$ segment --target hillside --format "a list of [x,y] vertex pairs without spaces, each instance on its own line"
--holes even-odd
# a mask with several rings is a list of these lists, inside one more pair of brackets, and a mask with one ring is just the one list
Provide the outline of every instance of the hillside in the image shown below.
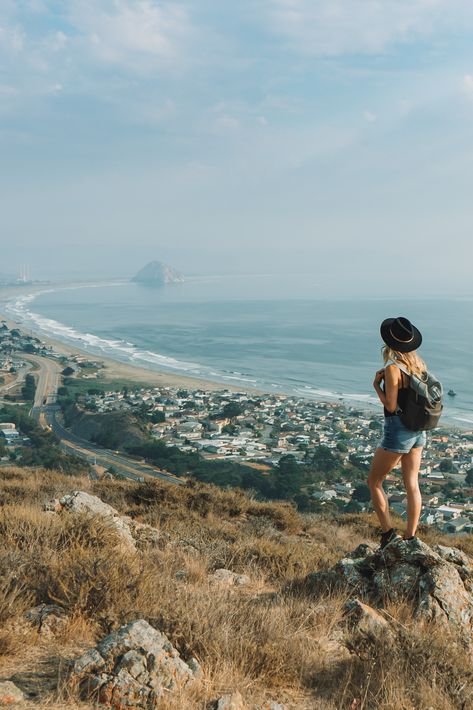
[[[91,708],[97,692],[105,706],[244,710],[302,710],[346,708],[407,709],[434,707],[438,710],[472,707],[473,687],[471,655],[454,620],[454,600],[443,606],[448,617],[430,621],[416,609],[416,599],[405,585],[398,598],[385,598],[378,612],[367,607],[355,624],[347,600],[359,596],[373,604],[371,591],[391,566],[406,579],[421,564],[424,577],[434,569],[440,588],[443,583],[470,585],[473,576],[467,557],[459,552],[438,553],[448,548],[417,547],[406,562],[391,556],[384,569],[376,568],[370,548],[378,532],[372,515],[353,515],[336,518],[299,514],[288,504],[258,503],[240,490],[224,490],[191,481],[181,487],[154,480],[138,484],[106,480],[98,481],[41,470],[1,467],[0,548],[0,680],[12,682],[27,698],[16,707]],[[431,546],[441,543],[473,552],[471,538],[442,537],[424,530],[420,537]],[[361,571],[365,586],[354,595],[353,572]],[[362,543],[367,543],[356,560],[340,560]],[[164,686],[156,686],[156,672],[166,665]],[[13,687],[0,682],[0,701]],[[104,637],[125,624],[130,625],[104,641]],[[466,590],[464,604],[471,604]]]

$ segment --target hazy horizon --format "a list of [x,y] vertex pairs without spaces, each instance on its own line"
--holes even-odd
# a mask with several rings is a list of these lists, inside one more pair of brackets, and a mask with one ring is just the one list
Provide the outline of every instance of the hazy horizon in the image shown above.
[[312,275],[326,295],[376,296],[387,292],[417,295],[471,294],[472,226],[471,179],[473,160],[473,5],[465,0],[387,0],[381,4],[354,0],[265,0],[225,6],[213,0],[198,3],[145,0],[67,0],[60,4],[51,0],[3,1],[0,8],[1,273],[18,274],[22,264],[30,264],[32,279],[93,279],[131,276],[150,260],[162,260],[186,274],[297,273]]

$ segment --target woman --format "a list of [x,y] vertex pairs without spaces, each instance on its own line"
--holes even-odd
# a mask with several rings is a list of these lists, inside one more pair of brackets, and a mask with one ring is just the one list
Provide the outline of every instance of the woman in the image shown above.
[[374,455],[368,479],[373,507],[379,519],[382,531],[381,538],[381,549],[398,537],[391,523],[387,498],[383,488],[383,482],[386,476],[400,463],[407,496],[407,523],[404,540],[414,540],[421,509],[421,497],[418,481],[422,450],[426,442],[425,431],[417,432],[411,431],[404,426],[398,414],[405,404],[409,385],[409,376],[403,370],[411,374],[420,375],[427,370],[426,365],[416,352],[422,341],[422,335],[410,322],[406,317],[388,318],[381,325],[380,332],[385,345],[383,349],[384,368],[376,372],[373,385],[384,408],[384,434],[381,442]]

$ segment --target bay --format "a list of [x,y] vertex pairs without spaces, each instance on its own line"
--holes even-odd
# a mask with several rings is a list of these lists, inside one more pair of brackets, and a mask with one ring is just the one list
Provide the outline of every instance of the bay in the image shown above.
[[26,326],[89,351],[143,366],[232,384],[319,399],[337,400],[369,406],[378,404],[371,385],[375,369],[382,366],[379,324],[386,317],[405,315],[419,327],[425,337],[420,353],[447,389],[454,389],[458,394],[454,399],[446,396],[446,419],[465,425],[473,424],[473,384],[471,354],[473,350],[473,299],[413,299],[393,298],[366,300],[338,300],[321,298],[319,285],[306,275],[191,277],[184,283],[155,288],[125,281],[60,288],[50,287],[39,293],[11,299],[6,308],[9,315]]

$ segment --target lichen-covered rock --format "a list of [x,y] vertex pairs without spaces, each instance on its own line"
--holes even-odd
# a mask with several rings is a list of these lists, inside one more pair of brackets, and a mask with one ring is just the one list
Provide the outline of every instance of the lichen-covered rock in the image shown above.
[[219,710],[244,710],[243,699],[239,691],[235,691],[235,692],[223,695],[218,699],[216,708]]
[[357,599],[350,599],[345,605],[345,611],[351,626],[355,628],[360,632],[366,635],[378,637],[382,635],[390,634],[390,626],[388,621],[375,609]]
[[25,695],[13,682],[9,681],[0,682],[0,707],[8,706],[12,706],[19,703],[23,702],[25,699]]
[[64,629],[67,624],[68,618],[64,609],[56,605],[50,605],[42,604],[27,611],[25,616],[28,621],[37,627],[39,633],[44,636],[50,638],[56,636]]
[[370,542],[368,543],[362,543],[355,548],[355,550],[348,554],[348,558],[357,559],[365,558],[369,554],[371,554],[375,552],[377,548],[375,544]]
[[360,546],[348,557],[339,561],[330,571],[309,574],[305,581],[310,589],[331,588],[344,589],[378,607],[382,607],[387,599],[407,599],[411,601],[418,616],[451,625],[466,643],[472,644],[473,618],[473,597],[471,593],[473,576],[473,567],[471,559],[456,549],[439,546],[432,548],[417,539],[406,541],[400,539],[392,542],[382,550],[371,551]]
[[63,496],[59,501],[54,500],[46,503],[43,508],[51,512],[55,511],[60,513],[64,511],[78,513],[85,513],[103,518],[115,529],[124,545],[132,550],[135,550],[135,542],[128,524],[113,507],[105,503],[98,497],[82,491],[73,491],[71,494]]
[[442,557],[442,559],[455,565],[459,574],[463,581],[468,592],[473,594],[473,562],[465,553],[455,548],[448,547],[441,545],[434,545],[432,549]]
[[53,513],[69,512],[78,513],[86,513],[90,515],[98,516],[107,521],[118,534],[123,545],[132,551],[145,549],[151,546],[157,546],[161,540],[161,536],[158,530],[149,525],[138,522],[127,516],[122,516],[115,508],[104,502],[98,497],[82,491],[73,491],[72,493],[64,496],[60,499],[56,499],[46,502],[43,507],[45,511]]
[[222,586],[244,586],[250,584],[250,578],[246,575],[241,575],[224,568],[219,568],[210,575],[210,579],[211,583]]
[[162,540],[159,530],[147,524],[138,522],[124,515],[121,519],[128,524],[130,531],[138,549],[145,549],[151,547],[155,547],[159,546]]
[[191,657],[187,662],[187,663],[189,667],[192,671],[194,675],[195,678],[199,678],[199,679],[203,677],[203,670],[200,664],[196,658],[195,657]]
[[256,710],[285,710],[285,706],[275,701],[270,700],[270,701],[265,702],[261,705],[257,706]]
[[100,641],[95,648],[89,650],[76,659],[71,676],[72,685],[79,688],[81,698],[92,698],[103,706],[119,710],[127,708],[155,708],[165,691],[171,691],[192,681],[196,675],[189,665],[184,662],[165,635],[151,626],[144,620],[139,620],[123,626]]

